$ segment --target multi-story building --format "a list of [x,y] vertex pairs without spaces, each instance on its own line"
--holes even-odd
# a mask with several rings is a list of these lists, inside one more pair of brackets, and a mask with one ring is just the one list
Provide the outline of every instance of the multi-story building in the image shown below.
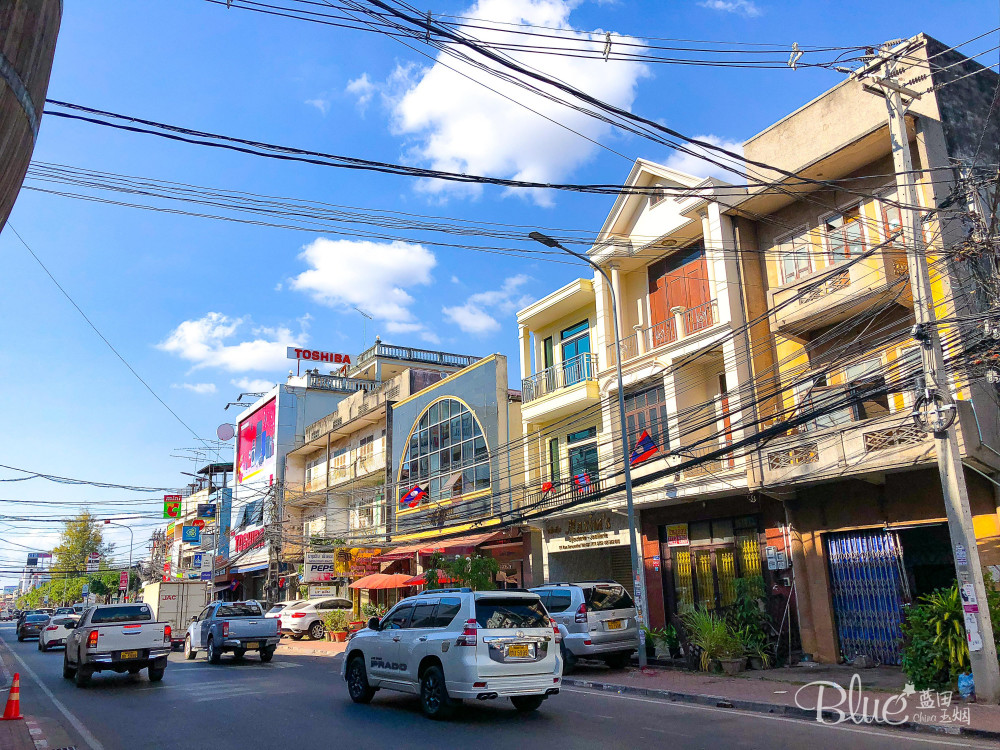
[[[768,322],[751,330],[757,416],[765,426],[812,413],[817,415],[761,445],[753,454],[752,486],[782,501],[788,518],[803,649],[825,662],[865,652],[885,663],[898,663],[904,604],[955,578],[933,437],[915,424],[912,414],[920,372],[919,344],[911,336],[914,312],[885,100],[848,79],[744,143],[746,158],[777,168],[755,176],[790,186],[755,189],[729,212],[738,242],[747,317]],[[899,176],[917,183],[936,316],[944,322],[977,315],[999,302],[973,283],[952,250],[969,235],[962,215],[969,203],[956,189],[984,146],[995,162],[1000,125],[988,120],[998,75],[922,34],[901,80],[924,77],[912,87],[924,93],[910,105],[906,120],[915,174]],[[989,477],[999,469],[996,394],[991,385],[965,379],[964,354],[977,340],[976,328],[947,322],[938,328],[954,370],[948,395],[958,404],[956,424],[983,565],[1000,564],[996,494]]]

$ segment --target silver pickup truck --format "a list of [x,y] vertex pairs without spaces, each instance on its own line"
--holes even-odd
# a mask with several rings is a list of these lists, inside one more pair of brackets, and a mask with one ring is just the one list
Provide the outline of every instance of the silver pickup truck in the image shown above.
[[223,652],[232,652],[238,659],[248,651],[258,650],[262,662],[270,662],[280,639],[277,619],[266,618],[259,604],[253,601],[242,602],[214,602],[204,609],[199,616],[193,618],[185,636],[184,647],[185,657],[190,660],[195,658],[199,650],[205,650],[209,663],[218,664]]
[[155,621],[150,606],[142,603],[129,604],[101,605],[91,607],[84,612],[78,623],[67,623],[64,627],[71,632],[67,635],[64,655],[63,676],[68,679],[74,679],[78,687],[86,686],[94,672],[107,671],[135,674],[146,668],[151,682],[163,679],[171,644],[170,624]]

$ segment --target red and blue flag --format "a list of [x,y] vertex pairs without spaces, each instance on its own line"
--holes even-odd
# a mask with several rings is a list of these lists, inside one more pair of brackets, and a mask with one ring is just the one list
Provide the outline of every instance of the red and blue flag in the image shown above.
[[649,435],[647,431],[644,430],[631,453],[630,452],[629,461],[630,466],[634,466],[643,462],[654,456],[658,452],[658,447]]
[[427,494],[426,490],[417,485],[415,485],[410,491],[400,498],[399,505],[411,508],[416,507]]
[[591,480],[588,473],[582,473],[574,476],[574,483],[579,491],[583,491],[591,487]]

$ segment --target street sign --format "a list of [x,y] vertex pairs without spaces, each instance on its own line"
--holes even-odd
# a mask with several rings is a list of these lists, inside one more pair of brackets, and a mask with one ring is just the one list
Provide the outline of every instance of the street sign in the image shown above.
[[89,585],[87,584],[83,584],[82,588],[81,593],[83,596],[87,596],[89,593]]
[[201,534],[201,530],[198,526],[190,525],[186,525],[182,527],[182,541],[188,543],[200,543]]
[[95,552],[88,555],[87,566],[87,572],[98,572],[100,565],[100,554]]
[[120,575],[119,586],[119,590],[124,591],[128,589],[129,576],[127,571],[121,571]]

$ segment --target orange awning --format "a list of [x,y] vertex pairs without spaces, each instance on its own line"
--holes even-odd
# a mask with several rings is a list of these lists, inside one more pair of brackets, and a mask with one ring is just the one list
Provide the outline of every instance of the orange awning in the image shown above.
[[349,584],[348,588],[353,589],[369,589],[373,588],[375,584],[386,578],[386,574],[379,573],[375,573],[359,579]]
[[445,554],[470,554],[476,546],[504,537],[504,531],[493,531],[437,541],[427,541],[395,548],[374,558],[381,561],[385,561],[412,558],[417,554],[428,555],[438,552]]
[[364,577],[348,585],[350,589],[363,589],[374,590],[402,588],[411,585],[406,582],[412,577],[407,574],[389,574],[377,573]]

